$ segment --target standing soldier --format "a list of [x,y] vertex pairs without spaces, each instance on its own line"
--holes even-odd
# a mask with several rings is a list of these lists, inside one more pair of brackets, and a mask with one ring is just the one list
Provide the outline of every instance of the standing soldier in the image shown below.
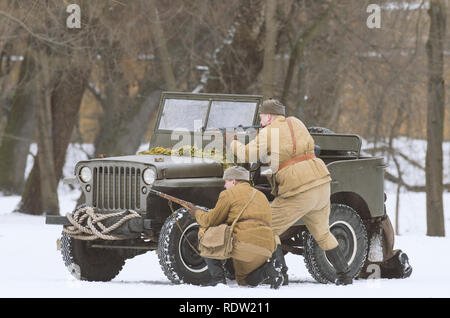
[[[271,226],[272,220],[270,203],[264,194],[249,184],[249,171],[242,167],[235,166],[226,169],[223,175],[226,190],[221,192],[215,207],[208,211],[193,208],[188,211],[197,221],[200,226],[198,235],[200,240],[209,227],[226,223],[230,225],[241,214],[233,230],[234,243],[233,244],[232,257],[237,284],[255,286],[267,279],[271,282],[271,288],[277,289],[282,283],[281,266],[274,268],[275,260],[271,257],[275,249],[274,235]],[[225,274],[220,260],[205,258],[212,279],[209,285],[214,286],[220,283],[226,284]]]
[[[349,273],[349,268],[339,247],[336,239],[329,230],[330,198],[330,174],[324,162],[314,155],[314,141],[304,124],[298,119],[294,117],[285,118],[285,106],[278,101],[273,99],[265,100],[259,110],[260,115],[261,129],[255,139],[245,146],[236,140],[231,141],[230,148],[239,160],[248,162],[249,158],[258,158],[263,153],[267,153],[270,159],[273,173],[271,179],[272,193],[276,196],[271,205],[272,215],[272,227],[275,235],[279,236],[300,219],[302,220],[319,245],[325,252],[328,259],[335,269],[337,274],[336,285],[345,285],[353,283]],[[287,270],[281,245],[278,245],[274,254],[278,262],[283,263],[283,272],[285,283],[287,283]]]

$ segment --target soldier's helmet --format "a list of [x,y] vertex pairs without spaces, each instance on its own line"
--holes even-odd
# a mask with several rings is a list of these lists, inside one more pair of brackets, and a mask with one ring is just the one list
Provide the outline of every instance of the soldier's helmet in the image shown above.
[[248,170],[242,167],[238,166],[233,166],[228,168],[224,171],[223,178],[225,180],[238,180],[249,181],[250,179],[250,174]]

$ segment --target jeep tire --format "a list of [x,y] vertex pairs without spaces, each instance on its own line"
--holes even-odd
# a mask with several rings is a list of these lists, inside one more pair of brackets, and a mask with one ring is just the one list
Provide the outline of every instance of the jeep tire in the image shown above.
[[[335,236],[337,240],[345,258],[349,264],[351,278],[358,276],[364,264],[366,258],[368,245],[367,233],[366,228],[362,220],[355,210],[346,205],[340,204],[331,204],[330,221],[329,221],[331,233]],[[311,234],[307,231],[303,232],[304,256],[304,261],[309,272],[315,280],[321,283],[325,283],[334,282],[337,277],[335,270],[327,258],[324,251],[320,248]]]
[[67,233],[63,232],[61,240],[61,251],[64,262],[70,273],[79,280],[94,281],[110,281],[119,274],[125,263],[125,259],[121,256],[115,250],[89,247],[88,242],[70,237]]
[[184,283],[196,285],[203,285],[208,283],[211,278],[206,264],[202,257],[197,253],[198,239],[198,230],[199,226],[195,219],[189,215],[184,208],[180,208],[167,218],[162,228],[159,236],[158,251],[158,260],[165,275],[172,283],[179,284]]

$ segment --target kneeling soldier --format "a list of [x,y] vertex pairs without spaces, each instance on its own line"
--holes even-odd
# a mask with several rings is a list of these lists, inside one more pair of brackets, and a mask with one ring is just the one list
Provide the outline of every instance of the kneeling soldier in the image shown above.
[[[215,226],[225,223],[232,224],[236,217],[243,211],[234,228],[233,233],[234,242],[232,253],[232,257],[237,283],[244,286],[249,285],[255,286],[265,280],[271,281],[271,288],[278,288],[282,283],[282,275],[274,267],[274,263],[272,259],[268,261],[275,249],[274,235],[271,226],[272,221],[270,204],[265,195],[252,187],[249,183],[249,171],[244,168],[235,166],[226,169],[223,176],[226,190],[221,192],[215,207],[208,211],[192,208],[189,212],[197,221],[200,226],[198,235],[200,241],[208,227]],[[220,260],[205,258],[212,279],[209,285],[214,286],[220,283],[226,284],[225,273]],[[250,279],[247,279],[251,272]]]

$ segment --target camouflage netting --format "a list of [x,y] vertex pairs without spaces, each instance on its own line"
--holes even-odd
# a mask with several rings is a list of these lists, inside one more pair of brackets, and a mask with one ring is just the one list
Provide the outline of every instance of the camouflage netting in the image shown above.
[[205,158],[212,159],[222,163],[223,169],[224,170],[228,168],[235,165],[239,165],[240,164],[226,162],[226,156],[222,151],[218,151],[214,149],[205,152],[205,151],[194,146],[184,146],[179,148],[174,149],[161,147],[155,147],[148,150],[142,151],[137,154],[140,155],[156,155],[179,156]]

